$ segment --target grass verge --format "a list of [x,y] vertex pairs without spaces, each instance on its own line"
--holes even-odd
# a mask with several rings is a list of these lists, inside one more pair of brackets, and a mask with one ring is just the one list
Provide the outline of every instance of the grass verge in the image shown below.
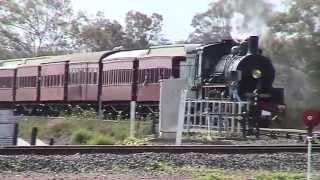
[[81,144],[100,145],[123,144],[136,144],[141,142],[145,143],[145,137],[151,135],[151,122],[147,121],[136,121],[136,137],[139,139],[133,139],[129,138],[129,131],[130,126],[129,121],[125,120],[117,121],[104,121],[93,119],[81,119],[68,117],[64,118],[49,119],[44,117],[24,117],[19,119],[19,136],[27,140],[30,139],[31,131],[33,127],[38,127],[38,138],[48,142],[51,137],[55,139],[56,144]]

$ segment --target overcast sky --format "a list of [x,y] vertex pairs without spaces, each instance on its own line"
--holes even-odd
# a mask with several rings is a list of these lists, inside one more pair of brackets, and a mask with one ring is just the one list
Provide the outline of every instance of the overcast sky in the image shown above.
[[[190,26],[193,16],[197,13],[205,12],[208,8],[209,3],[215,0],[73,0],[73,6],[76,11],[82,10],[86,11],[91,14],[95,14],[98,10],[104,12],[107,18],[119,21],[122,24],[124,24],[125,15],[128,11],[132,10],[139,11],[146,14],[150,15],[154,12],[163,15],[164,21],[163,32],[166,37],[174,41],[181,40],[185,40],[192,31],[192,27]],[[268,0],[274,2],[279,0]]]

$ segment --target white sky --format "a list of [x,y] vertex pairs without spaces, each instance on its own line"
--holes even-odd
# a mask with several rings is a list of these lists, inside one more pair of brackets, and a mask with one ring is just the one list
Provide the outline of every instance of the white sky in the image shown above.
[[163,32],[165,37],[175,41],[178,40],[185,40],[192,31],[194,29],[190,26],[193,16],[197,13],[205,12],[208,8],[208,4],[213,0],[73,0],[73,6],[75,10],[82,10],[86,11],[92,15],[98,11],[102,11],[107,18],[119,21],[122,24],[124,24],[125,15],[128,11],[133,10],[141,12],[150,15],[155,12],[160,14],[164,17],[163,24]]
[[[174,41],[185,40],[192,31],[191,23],[193,16],[197,13],[205,12],[208,8],[209,3],[215,0],[73,0],[73,6],[76,11],[80,10],[84,10],[90,14],[94,14],[98,11],[104,12],[105,16],[110,19],[119,21],[123,25],[124,23],[125,15],[128,11],[133,10],[141,12],[145,14],[151,15],[153,13],[158,13],[162,15],[164,19],[163,32],[166,38],[168,38]],[[268,1],[276,2],[279,0],[269,0]]]

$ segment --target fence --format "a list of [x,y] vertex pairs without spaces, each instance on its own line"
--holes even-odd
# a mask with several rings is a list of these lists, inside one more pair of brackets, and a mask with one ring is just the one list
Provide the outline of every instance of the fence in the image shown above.
[[241,129],[241,125],[240,121],[244,112],[248,112],[249,108],[249,102],[236,102],[228,100],[207,100],[189,99],[185,101],[185,105],[184,132],[214,131],[223,132],[235,132],[240,133]]

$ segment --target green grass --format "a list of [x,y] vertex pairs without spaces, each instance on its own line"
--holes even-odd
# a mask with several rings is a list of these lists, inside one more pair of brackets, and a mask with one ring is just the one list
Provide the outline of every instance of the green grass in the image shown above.
[[230,170],[216,169],[212,169],[205,167],[181,167],[183,168],[178,168],[178,172],[180,171],[184,172],[191,173],[194,178],[198,180],[249,180],[247,179],[254,180],[302,180],[306,179],[305,174],[300,172],[282,172],[274,171],[252,170]]
[[[197,172],[196,179],[201,180],[244,180],[248,179],[257,180],[304,180],[305,178],[304,174],[296,172],[275,172],[267,171],[263,172],[259,171],[250,171],[250,173],[244,173],[240,171],[236,171],[232,172],[233,171],[215,170],[208,170],[206,171],[201,171],[201,173],[200,174],[198,170]],[[205,172],[207,173],[202,173]]]
[[72,142],[75,144],[87,144],[88,141],[93,138],[93,133],[90,131],[86,129],[82,128],[80,129],[78,129],[72,133]]
[[281,172],[274,172],[272,173],[262,173],[256,176],[255,179],[256,180],[301,180],[305,179],[305,178],[304,174],[298,173]]
[[94,145],[112,145],[115,143],[114,140],[115,142],[114,138],[113,138],[110,136],[109,135],[97,134],[87,141],[87,144]]
[[[53,137],[58,144],[122,144],[127,141],[130,131],[130,125],[128,120],[114,121],[105,121],[94,119],[87,119],[72,117],[50,119],[43,117],[24,117],[19,120],[19,137],[26,139],[30,139],[31,131],[33,127],[38,127],[38,138],[47,141]],[[136,137],[143,140],[146,136],[151,135],[151,121],[136,121]]]

